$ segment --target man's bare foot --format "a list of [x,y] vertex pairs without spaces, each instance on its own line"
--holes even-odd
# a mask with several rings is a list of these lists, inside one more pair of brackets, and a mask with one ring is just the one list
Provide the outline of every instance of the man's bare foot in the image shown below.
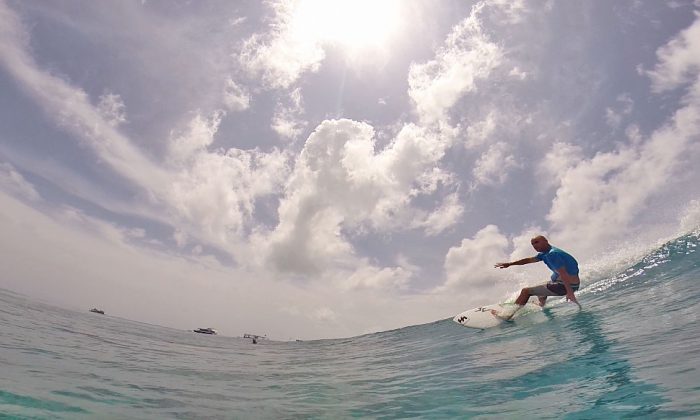
[[497,318],[502,320],[507,321],[512,317],[512,315],[508,316],[502,316],[499,312],[494,309],[491,309],[490,311],[492,315],[493,315]]
[[538,296],[539,306],[544,307],[546,303],[547,299],[546,297],[539,297]]

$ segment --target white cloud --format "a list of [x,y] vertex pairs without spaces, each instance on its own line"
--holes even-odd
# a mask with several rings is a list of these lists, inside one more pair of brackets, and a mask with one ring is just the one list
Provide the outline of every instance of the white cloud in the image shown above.
[[187,245],[188,241],[188,237],[187,233],[179,229],[175,229],[173,233],[173,238],[175,242],[180,249],[184,248]]
[[522,81],[526,79],[529,75],[526,71],[521,70],[519,67],[515,66],[509,73],[509,77],[510,76]]
[[1,189],[13,195],[32,201],[38,201],[42,199],[34,186],[30,183],[19,173],[15,169],[10,163],[0,162],[0,189]]
[[430,236],[434,236],[439,234],[459,222],[464,212],[464,207],[460,202],[459,194],[454,193],[445,197],[441,206],[434,211],[430,213],[423,219],[416,219],[415,227],[425,227],[425,233]]
[[698,17],[691,27],[685,30],[656,52],[660,60],[654,70],[648,73],[657,91],[663,91],[686,83],[690,84],[681,106],[666,123],[656,130],[645,140],[633,126],[628,132],[629,143],[620,145],[612,152],[600,153],[590,159],[582,161],[563,175],[561,183],[547,218],[551,222],[552,231],[566,242],[576,243],[578,248],[589,255],[601,250],[601,246],[615,240],[620,240],[634,233],[633,220],[646,209],[653,197],[669,187],[683,173],[696,180],[698,173],[693,166],[700,152],[700,71],[698,50],[700,37],[694,36],[700,29],[700,14],[696,13]]
[[[398,74],[414,60],[408,76],[410,98],[396,93],[402,82],[347,71],[346,110],[364,116],[377,107],[375,126],[350,120],[323,121],[302,145],[307,115],[302,104],[301,85],[310,111],[318,112],[323,101],[314,103],[340,66],[341,47],[333,46],[333,66],[314,76],[326,56],[320,41],[299,36],[287,15],[294,2],[275,2],[276,22],[234,21],[220,15],[218,21],[238,29],[210,32],[211,9],[195,17],[143,15],[143,21],[103,32],[55,6],[17,6],[33,22],[37,9],[79,34],[91,33],[111,40],[94,43],[102,51],[119,51],[122,58],[112,74],[94,73],[99,66],[90,60],[83,79],[58,48],[45,57],[45,37],[62,33],[40,25],[32,42],[15,13],[0,3],[0,63],[15,91],[24,92],[68,133],[19,143],[32,132],[8,134],[0,152],[30,180],[43,178],[41,192],[54,188],[48,221],[9,201],[12,196],[41,200],[35,188],[11,166],[0,164],[0,214],[30,228],[30,236],[11,226],[12,246],[4,243],[3,265],[21,256],[14,242],[29,250],[69,245],[50,255],[41,253],[43,267],[33,263],[12,267],[18,278],[50,287],[37,273],[60,273],[60,289],[71,288],[94,299],[107,291],[126,306],[131,295],[143,296],[143,309],[128,316],[183,327],[192,318],[178,313],[176,322],[156,295],[159,290],[192,311],[206,302],[207,320],[231,319],[239,326],[301,331],[313,336],[335,336],[429,321],[479,303],[491,303],[534,279],[520,276],[525,270],[493,270],[493,262],[531,255],[530,236],[548,231],[554,243],[590,249],[612,237],[630,238],[635,213],[642,217],[655,197],[691,183],[698,176],[692,165],[697,160],[697,38],[692,27],[659,51],[660,63],[649,74],[657,92],[684,88],[682,106],[663,127],[650,134],[648,124],[635,125],[631,115],[672,110],[678,95],[663,95],[648,102],[638,83],[600,115],[598,86],[605,86],[606,69],[587,68],[591,48],[611,54],[588,44],[587,26],[562,42],[558,18],[588,18],[591,8],[566,5],[554,15],[530,14],[524,3],[501,0],[475,5],[469,17],[438,14],[441,19],[457,22],[446,38],[430,57],[431,31],[408,33],[379,61],[388,74]],[[509,205],[539,213],[544,204],[532,202],[557,194],[546,225],[535,212],[508,220],[478,191],[469,191],[469,210],[494,217],[491,225],[474,234],[475,222],[465,217],[464,193],[459,188],[472,174],[476,186],[491,185],[485,196],[509,196]],[[96,219],[85,210],[60,205],[62,191],[70,199],[86,199],[111,212],[159,222],[157,229],[131,229]],[[434,255],[461,228],[467,238],[448,251],[444,261],[446,282],[435,290]],[[155,34],[155,18],[165,26],[164,37],[141,50],[113,35],[138,30],[137,34]],[[405,245],[410,256],[426,235],[433,249],[413,264],[396,251]],[[238,63],[230,63],[229,47],[251,28],[260,32],[243,43]],[[129,129],[117,130],[128,118],[121,96],[108,92],[98,98],[86,93],[116,85],[129,103]],[[80,141],[79,158],[72,146],[47,156],[49,141]],[[207,253],[228,251],[238,268],[221,267]],[[226,119],[226,115],[251,108],[252,95],[266,89],[284,89],[262,94],[251,112]],[[605,134],[605,118],[624,143],[613,144]],[[369,239],[390,238],[378,258]],[[418,124],[408,124],[407,107],[415,106]],[[469,14],[471,6],[455,3],[453,11]],[[225,304],[244,295],[242,309]],[[689,208],[686,225],[693,225],[697,211]],[[580,140],[596,136],[584,154]],[[523,185],[532,169],[538,185]],[[99,177],[84,176],[85,168],[100,170]],[[235,79],[245,71],[261,80]],[[392,127],[375,138],[374,127]],[[284,329],[271,320],[285,315]],[[532,188],[548,188],[533,199]],[[251,150],[230,148],[239,141]],[[178,257],[190,252],[191,264]],[[634,110],[633,97],[645,105]],[[156,249],[173,254],[153,256]],[[114,8],[94,6],[101,13]],[[154,279],[145,285],[133,279]],[[234,126],[245,116],[245,127]],[[162,72],[174,64],[177,72]],[[460,123],[450,128],[450,116]],[[265,152],[253,147],[265,143]]]
[[348,289],[358,289],[362,288],[373,289],[401,289],[407,284],[412,274],[411,270],[407,270],[401,267],[378,267],[367,265],[354,271],[347,279],[342,282],[341,287]]
[[109,92],[100,96],[99,100],[98,109],[99,113],[109,125],[115,127],[127,121],[125,110],[125,106],[121,98],[118,94],[110,93]]
[[[445,144],[441,136],[413,125],[405,126],[384,150],[375,153],[374,130],[369,125],[348,120],[332,120],[321,123],[307,141],[297,161],[279,208],[279,224],[271,238],[270,262],[280,270],[307,274],[322,271],[334,262],[344,264],[353,256],[353,249],[342,231],[360,232],[366,229],[381,231],[411,228],[416,210],[409,205],[412,197],[434,192],[439,185],[450,180],[442,171],[435,171],[436,162],[444,155]],[[447,212],[453,217],[454,208]]]
[[307,71],[317,71],[326,54],[317,39],[306,36],[303,30],[296,27],[299,23],[294,21],[296,2],[290,1],[280,1],[272,4],[275,15],[275,20],[270,34],[255,34],[244,43],[239,59],[241,63],[251,74],[260,76],[265,84],[270,88],[288,88],[297,81],[301,74]]
[[169,158],[172,163],[177,165],[181,165],[185,164],[201,152],[206,152],[208,147],[213,141],[224,114],[223,112],[219,111],[207,118],[199,114],[195,115],[193,119],[189,121],[186,129],[181,132],[171,136],[172,138],[169,144]]
[[44,70],[39,69],[34,60],[26,50],[29,37],[16,14],[11,11],[4,3],[0,3],[0,22],[2,22],[0,35],[0,62],[31,96],[37,100],[46,113],[65,129],[79,137],[105,161],[125,178],[152,191],[165,184],[163,172],[138,150],[107,121],[91,104],[86,93]]
[[307,123],[300,117],[303,113],[301,90],[296,87],[288,96],[288,103],[279,102],[275,108],[275,112],[272,119],[271,127],[277,134],[286,139],[295,139],[301,134]]
[[568,143],[561,142],[557,142],[552,145],[550,150],[539,163],[536,172],[538,185],[544,189],[559,186],[562,178],[567,171],[575,167],[583,158],[582,150],[580,146]]
[[467,138],[465,143],[465,147],[470,148],[476,147],[488,143],[489,138],[494,132],[496,128],[497,118],[495,112],[490,112],[484,120],[472,124],[467,128],[466,133]]
[[288,139],[295,139],[302,133],[305,123],[305,122],[296,119],[283,109],[280,113],[276,113],[273,117],[271,127],[280,137]]
[[277,192],[288,171],[286,155],[278,151],[263,153],[255,150],[247,151],[230,149],[220,153],[198,153],[193,159],[191,164],[175,175],[166,197],[172,209],[182,222],[196,233],[221,246],[229,246],[241,239],[246,227],[252,222],[256,198]]
[[483,2],[473,6],[470,16],[455,26],[447,38],[444,46],[437,51],[434,59],[422,64],[412,64],[409,71],[409,95],[414,102],[419,115],[424,122],[431,122],[445,120],[447,111],[456,104],[461,97],[477,88],[477,81],[488,77],[494,69],[500,65],[503,57],[503,52],[497,44],[491,41],[484,32],[479,19],[480,10],[485,6]]
[[228,247],[243,237],[246,227],[252,224],[256,200],[260,197],[278,192],[288,172],[286,153],[276,150],[266,153],[255,150],[208,150],[217,132],[223,113],[216,112],[207,119],[197,114],[190,122],[186,130],[175,137],[170,144],[170,162],[172,173],[171,183],[163,193],[163,198],[181,223],[197,236],[221,246]]
[[630,230],[630,224],[646,207],[651,198],[669,185],[683,168],[690,164],[688,159],[698,154],[698,137],[700,133],[700,125],[697,107],[686,107],[677,111],[672,122],[655,131],[647,141],[640,144],[622,145],[615,151],[598,154],[591,159],[582,161],[575,167],[563,174],[562,181],[547,217],[557,235],[567,242],[576,243],[581,250],[591,253],[611,239],[620,239]]
[[459,246],[450,248],[445,257],[444,267],[446,274],[446,283],[437,289],[440,292],[454,291],[460,293],[468,293],[479,296],[491,296],[492,300],[496,295],[497,288],[503,291],[503,287],[498,285],[498,281],[503,279],[503,273],[493,268],[495,263],[506,261],[508,257],[506,252],[509,246],[508,238],[500,232],[496,225],[488,225],[476,233],[474,237],[470,239],[464,238]]
[[[228,269],[205,257],[180,258],[132,244],[133,232],[90,217],[75,209],[63,208],[49,217],[0,192],[0,218],[14,221],[3,225],[3,239],[0,243],[0,263],[4,268],[0,286],[81,311],[85,310],[86,302],[99,305],[111,315],[150,322],[183,330],[192,328],[193,313],[203,325],[212,325],[231,337],[251,330],[263,332],[276,339],[288,339],[292,334],[301,338],[334,337],[351,334],[352,326],[364,325],[362,310],[342,312],[348,324],[327,326],[296,319],[287,319],[283,325],[276,320],[285,314],[279,309],[291,302],[306,308],[328,308],[314,313],[319,320],[332,320],[336,312],[344,309],[342,300],[323,290],[307,291],[283,282],[272,282],[261,272],[253,273]],[[367,310],[376,313],[372,303]],[[325,304],[320,304],[319,299],[325,299]],[[270,317],[260,317],[264,312]]]
[[690,27],[682,31],[665,45],[657,50],[657,55],[659,62],[653,70],[646,72],[652,81],[652,86],[656,92],[661,92],[673,89],[683,84],[696,81],[698,71],[700,68],[700,12],[694,11],[696,18]]
[[[118,175],[131,182],[133,187],[148,198],[146,205],[160,213],[163,220],[187,231],[192,236],[228,248],[237,243],[253,213],[255,200],[260,197],[277,191],[288,172],[286,155],[278,150],[266,153],[255,150],[245,151],[234,149],[208,151],[225,112],[216,110],[209,118],[196,114],[183,132],[174,135],[170,145],[166,168],[153,161],[122,134],[103,116],[114,117],[114,113],[103,113],[104,109],[112,111],[121,107],[106,107],[101,110],[91,105],[84,91],[39,68],[24,46],[28,36],[16,15],[5,4],[0,4],[3,36],[0,42],[0,61],[23,87],[60,126],[89,146],[98,159],[108,164]],[[105,96],[102,104],[119,104],[119,99],[115,96]]]
[[630,115],[634,107],[634,103],[629,94],[622,94],[617,97],[616,101],[617,103],[615,108],[611,107],[606,108],[606,121],[609,126],[614,129],[619,128],[621,124],[624,117]]
[[336,313],[331,309],[327,307],[320,307],[311,313],[311,318],[318,321],[331,322],[336,321],[337,317]]
[[515,261],[524,258],[533,256],[538,252],[533,249],[531,243],[531,239],[539,235],[543,235],[547,237],[547,232],[543,231],[539,226],[531,226],[526,228],[519,234],[512,238],[513,249],[508,260],[511,261]]
[[499,20],[510,25],[514,25],[519,23],[523,20],[523,16],[529,11],[525,4],[525,0],[491,0],[488,5],[497,6],[494,8],[496,15],[500,18]]
[[687,204],[685,209],[682,211],[679,224],[680,230],[679,234],[684,234],[692,231],[696,231],[700,230],[700,200],[692,200]]
[[507,178],[511,169],[518,167],[518,164],[515,158],[508,150],[508,145],[503,142],[497,142],[489,147],[489,148],[477,161],[473,170],[473,174],[477,185],[481,184],[488,185],[496,185],[503,184]]
[[241,86],[229,77],[226,81],[223,95],[224,99],[224,104],[229,111],[242,111],[249,108],[251,98],[246,89]]
[[279,224],[272,236],[271,263],[280,270],[309,274],[323,270],[333,260],[345,260],[352,255],[352,248],[341,235],[341,223],[354,218],[358,222],[368,217],[382,197],[382,191],[391,181],[384,179],[381,168],[371,165],[374,158],[374,134],[371,126],[346,120],[323,122],[308,139],[296,165],[279,208]]

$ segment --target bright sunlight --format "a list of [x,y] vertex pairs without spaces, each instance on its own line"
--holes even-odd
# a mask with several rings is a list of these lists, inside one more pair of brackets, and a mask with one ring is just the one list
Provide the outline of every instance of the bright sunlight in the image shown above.
[[316,40],[323,43],[337,44],[350,49],[358,50],[370,47],[374,48],[382,47],[397,30],[400,20],[399,0],[300,0],[294,12],[293,23],[294,29],[299,36]]

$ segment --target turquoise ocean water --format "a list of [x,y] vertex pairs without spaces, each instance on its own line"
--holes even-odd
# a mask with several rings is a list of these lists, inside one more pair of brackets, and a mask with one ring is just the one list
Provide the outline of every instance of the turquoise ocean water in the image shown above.
[[447,320],[347,339],[289,342],[265,341],[253,346],[249,340],[219,336],[207,336],[89,313],[79,313],[49,306],[6,291],[0,292],[0,417],[5,418],[350,418],[700,418],[700,250],[700,233],[686,235],[661,247],[635,265],[616,275],[589,282],[579,295],[585,309],[578,311],[574,305],[553,302],[549,309],[490,330],[470,330]]

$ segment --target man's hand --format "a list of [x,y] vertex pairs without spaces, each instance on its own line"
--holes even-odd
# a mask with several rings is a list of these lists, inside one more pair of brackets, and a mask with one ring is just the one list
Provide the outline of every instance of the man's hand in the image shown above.
[[580,305],[577,300],[572,290],[566,293],[566,300],[575,303],[580,307]]
[[501,268],[499,269],[507,268],[512,264],[507,262],[505,263],[498,263],[493,266],[496,268]]

